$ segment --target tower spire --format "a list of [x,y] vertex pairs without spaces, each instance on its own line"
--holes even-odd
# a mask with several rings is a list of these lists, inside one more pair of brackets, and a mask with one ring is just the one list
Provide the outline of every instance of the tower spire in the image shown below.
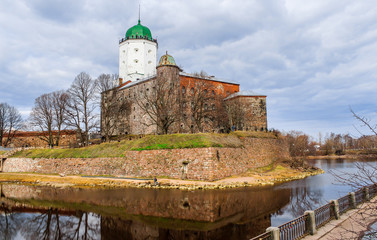
[[138,22],[140,25],[140,2],[139,5],[139,15]]

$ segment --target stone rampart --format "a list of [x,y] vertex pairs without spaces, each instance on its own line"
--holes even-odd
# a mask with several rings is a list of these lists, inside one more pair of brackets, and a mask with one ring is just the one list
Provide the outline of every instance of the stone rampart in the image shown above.
[[211,181],[227,177],[244,172],[251,168],[266,166],[276,160],[289,157],[288,148],[286,144],[278,139],[243,138],[244,146],[239,148],[204,148],[182,149],[149,150],[139,151],[127,151],[124,158],[90,158],[74,159],[70,158],[58,159],[40,159],[18,158],[9,158],[4,161],[3,172],[24,172],[47,173],[62,173],[68,175],[74,174],[91,175],[113,175],[118,176],[141,177],[164,176],[171,178],[184,178],[196,180],[206,180]]

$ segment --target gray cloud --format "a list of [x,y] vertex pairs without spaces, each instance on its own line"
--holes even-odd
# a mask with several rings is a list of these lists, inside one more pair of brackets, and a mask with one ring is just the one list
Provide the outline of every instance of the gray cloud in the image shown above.
[[[141,2],[141,22],[150,28],[154,37],[159,39],[159,56],[167,50],[186,71],[191,72],[203,70],[218,77],[239,81],[242,89],[250,89],[268,95],[269,126],[274,128],[302,130],[311,134],[330,131],[352,132],[354,121],[348,110],[349,106],[372,118],[377,108],[376,80],[377,70],[377,8],[373,1],[329,0],[307,1],[292,0],[280,1],[273,0],[259,1],[240,0],[236,1],[226,0],[220,1],[146,0]],[[83,70],[95,77],[103,72],[116,74],[118,67],[118,39],[123,37],[127,29],[137,23],[138,5],[137,1],[104,1],[100,0],[86,1],[15,1],[5,0],[0,3],[0,99],[18,107],[26,114],[33,104],[35,98],[45,92],[68,88],[76,75]]]

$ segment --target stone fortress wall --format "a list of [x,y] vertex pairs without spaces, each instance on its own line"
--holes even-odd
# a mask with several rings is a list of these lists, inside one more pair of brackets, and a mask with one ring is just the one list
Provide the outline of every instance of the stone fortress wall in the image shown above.
[[19,158],[9,158],[4,161],[3,166],[3,172],[27,172],[51,174],[62,173],[68,175],[106,175],[136,177],[144,177],[163,176],[171,178],[213,181],[219,179],[242,173],[251,168],[262,167],[271,164],[274,160],[290,158],[287,145],[282,141],[278,139],[256,138],[244,138],[244,147],[240,148],[214,148],[173,149],[157,150],[127,151],[124,158],[93,158],[73,159],[69,158],[61,159],[41,159]]

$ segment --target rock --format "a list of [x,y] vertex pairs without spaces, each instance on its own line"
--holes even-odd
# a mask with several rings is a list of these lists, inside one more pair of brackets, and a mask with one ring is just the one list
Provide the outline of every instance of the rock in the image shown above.
[[60,173],[59,176],[61,177],[65,177],[66,175],[62,173]]

